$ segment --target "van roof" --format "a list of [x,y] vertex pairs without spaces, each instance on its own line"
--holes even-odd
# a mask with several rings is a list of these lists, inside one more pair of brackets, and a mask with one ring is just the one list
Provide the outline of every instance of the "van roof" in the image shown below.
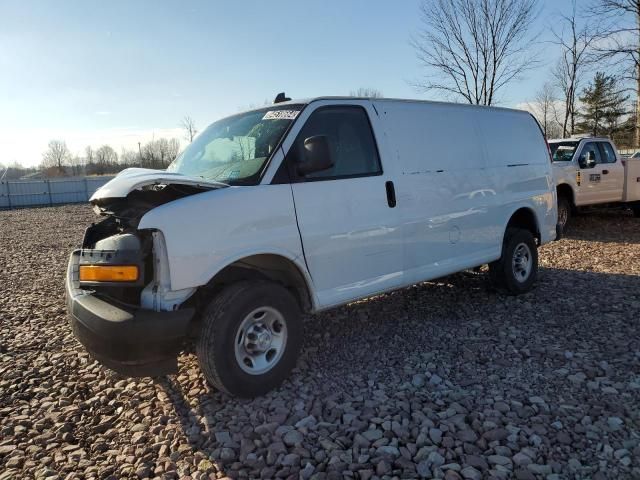
[[415,103],[419,103],[454,106],[466,108],[483,109],[487,109],[503,111],[518,112],[527,114],[531,113],[525,110],[502,107],[478,105],[465,103],[446,102],[429,100],[376,97],[341,96],[320,96],[301,99],[294,99],[283,102],[280,102],[274,105],[280,106],[290,104],[309,104],[316,101],[329,100],[368,100],[378,102],[392,102]]

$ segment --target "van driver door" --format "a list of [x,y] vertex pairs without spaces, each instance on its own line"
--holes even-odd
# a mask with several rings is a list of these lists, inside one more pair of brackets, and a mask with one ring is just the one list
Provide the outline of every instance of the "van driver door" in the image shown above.
[[[393,177],[383,169],[370,118],[376,114],[369,102],[363,101],[352,104],[309,105],[300,118],[302,126],[292,143],[288,148],[286,160],[289,172],[298,224],[307,265],[315,286],[321,308],[339,304],[402,285],[402,230],[399,225],[400,219],[395,203]],[[302,175],[297,165],[305,161],[305,140],[316,136],[326,136],[333,163],[332,167]]]

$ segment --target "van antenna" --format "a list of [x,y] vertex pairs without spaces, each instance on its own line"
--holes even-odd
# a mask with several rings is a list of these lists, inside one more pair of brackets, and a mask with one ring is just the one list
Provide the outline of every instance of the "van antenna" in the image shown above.
[[282,92],[277,94],[273,102],[275,104],[291,100],[292,99],[285,96],[285,92]]

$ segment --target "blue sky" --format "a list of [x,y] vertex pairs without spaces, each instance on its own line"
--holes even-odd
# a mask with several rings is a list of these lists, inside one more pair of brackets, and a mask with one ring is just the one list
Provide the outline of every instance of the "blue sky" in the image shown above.
[[[343,0],[307,1],[282,0],[204,1],[90,1],[0,0],[0,164],[18,161],[26,165],[37,165],[49,139],[65,139],[73,153],[80,154],[86,145],[110,144],[119,152],[122,147],[130,148],[155,136],[184,136],[178,125],[183,115],[191,115],[200,128],[220,117],[273,98],[280,90],[298,98],[321,95],[343,95],[360,87],[375,87],[388,97],[438,98],[436,94],[419,93],[410,85],[422,72],[409,41],[420,27],[418,0],[389,1]],[[503,105],[515,106],[532,99],[536,91],[549,76],[549,66],[555,62],[554,47],[541,45],[548,63],[509,87],[500,100]],[[543,31],[556,8],[569,6],[569,0],[547,1],[536,27]]]

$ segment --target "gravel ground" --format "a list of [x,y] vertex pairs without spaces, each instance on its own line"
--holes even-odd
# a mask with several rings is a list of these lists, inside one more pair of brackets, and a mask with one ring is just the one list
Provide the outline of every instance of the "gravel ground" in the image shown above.
[[281,389],[253,401],[230,398],[207,386],[191,353],[181,356],[179,375],[160,379],[123,379],[93,361],[72,337],[66,322],[63,283],[67,257],[94,216],[87,206],[60,207],[0,212],[0,479],[17,478],[301,478],[434,478],[600,479],[640,478],[640,221],[620,213],[575,217],[567,239],[542,248],[540,276],[536,290],[521,297],[507,297],[490,290],[485,274],[464,273],[345,307],[305,320],[306,342],[297,370]]

